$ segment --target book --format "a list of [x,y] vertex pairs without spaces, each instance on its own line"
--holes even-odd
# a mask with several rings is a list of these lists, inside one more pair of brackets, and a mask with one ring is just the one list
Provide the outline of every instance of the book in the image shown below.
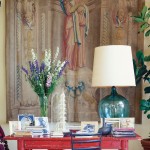
[[132,131],[123,131],[119,132],[121,131],[117,132],[119,131],[115,131],[114,130],[113,135],[132,135],[136,133]]
[[51,137],[63,137],[64,136],[62,132],[51,132]]
[[113,135],[113,137],[135,137],[137,135],[134,134],[132,135]]
[[32,133],[30,131],[22,130],[16,130],[15,129],[14,134],[15,137],[20,136],[32,136]]
[[113,131],[135,131],[135,129],[133,128],[113,128]]
[[[49,134],[51,133],[47,132],[47,129],[41,126],[29,126],[25,128],[26,130],[31,132],[33,136],[34,135],[42,135]],[[46,130],[46,131],[45,132],[45,130]]]

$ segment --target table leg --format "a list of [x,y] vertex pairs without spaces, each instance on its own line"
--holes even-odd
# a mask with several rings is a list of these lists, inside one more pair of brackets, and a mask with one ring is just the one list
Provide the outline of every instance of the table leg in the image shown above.
[[122,140],[121,143],[121,150],[128,150],[128,140]]
[[17,144],[18,150],[25,150],[24,145],[24,140],[19,139],[17,142]]

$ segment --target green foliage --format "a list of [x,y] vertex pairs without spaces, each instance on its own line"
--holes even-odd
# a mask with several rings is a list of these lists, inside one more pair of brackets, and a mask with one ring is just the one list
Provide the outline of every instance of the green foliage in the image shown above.
[[135,58],[133,61],[134,69],[136,80],[136,84],[137,84],[141,81],[142,77],[144,80],[144,77],[146,81],[147,77],[146,75],[148,71],[147,68],[147,67],[144,63],[144,55],[142,51],[140,49],[139,52],[138,50],[136,54],[137,62],[136,62]]
[[145,62],[149,62],[150,60],[150,54],[149,56],[145,56],[144,59]]
[[[150,17],[150,9],[145,6],[144,6],[140,14],[141,15],[136,16],[132,16],[135,22],[140,23],[141,23],[141,25],[139,31],[139,32],[143,32],[150,27],[150,23],[149,25],[148,21]],[[145,36],[149,36],[150,35],[150,31],[148,31],[150,30],[146,31]]]
[[[150,111],[150,99],[147,100],[143,99],[140,101],[140,110],[144,111],[144,115],[145,114],[149,111]],[[150,114],[149,115],[148,113],[147,118],[150,119]]]
[[[135,59],[133,61],[135,74],[136,80],[136,84],[137,84],[142,80],[146,81],[144,82],[148,81],[146,82],[150,83],[150,70],[148,70],[146,65],[145,62],[145,61],[149,61],[150,60],[150,56],[144,56],[143,52],[140,50],[136,52],[137,63]],[[150,99],[147,100],[143,99],[140,102],[140,110],[144,111],[144,115],[145,114],[149,111],[150,111]],[[150,92],[150,86],[146,87],[144,89],[145,94],[149,94]],[[149,115],[148,113],[147,118],[150,119],[150,114]]]
[[[134,58],[133,62],[135,74],[136,80],[137,85],[141,80],[145,80],[143,81],[146,82],[150,83],[150,71],[147,67],[145,63],[150,61],[150,55],[145,57],[142,51],[143,50],[138,50],[136,54],[136,60]],[[134,21],[138,23],[141,23],[140,27],[139,32],[145,32],[145,37],[146,37],[150,36],[150,23],[149,25],[150,19],[150,8],[148,8],[145,6],[144,6],[139,16],[133,16]],[[142,99],[140,102],[140,110],[144,111],[144,114],[146,114],[148,119],[150,119],[150,114],[147,114],[150,110],[150,98],[148,99]],[[146,94],[150,94],[150,86],[148,86],[144,88],[145,95]],[[148,46],[149,48],[150,46],[150,45]],[[137,60],[137,62],[135,61]]]

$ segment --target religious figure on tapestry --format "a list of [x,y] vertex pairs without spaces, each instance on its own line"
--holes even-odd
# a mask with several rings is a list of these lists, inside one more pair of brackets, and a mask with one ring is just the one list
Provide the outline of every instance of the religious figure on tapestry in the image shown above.
[[85,4],[86,1],[74,0],[60,0],[60,4],[62,9],[66,16],[65,19],[65,25],[63,43],[63,57],[69,61],[69,69],[72,70],[77,70],[78,67],[82,68],[82,67],[86,66],[86,59],[85,42],[85,38],[88,34],[89,24],[89,11],[86,5]]
[[123,8],[118,9],[115,13],[116,8],[112,13],[113,21],[116,27],[124,27],[122,26],[126,23],[127,15],[126,17],[125,12]]
[[35,10],[36,12],[35,8],[35,4],[34,0],[18,0],[17,3],[17,7],[16,5],[17,11],[17,13],[21,16],[18,16],[21,21],[22,19],[22,23],[27,26],[31,29],[32,25],[33,27],[35,23]]
[[128,17],[126,9],[123,9],[122,7],[120,8],[114,8],[112,12],[112,21],[114,25],[114,27],[112,28],[114,28],[113,32],[114,40],[113,39],[114,43],[115,44],[124,44],[126,37],[125,39],[126,34],[126,30],[127,22]]

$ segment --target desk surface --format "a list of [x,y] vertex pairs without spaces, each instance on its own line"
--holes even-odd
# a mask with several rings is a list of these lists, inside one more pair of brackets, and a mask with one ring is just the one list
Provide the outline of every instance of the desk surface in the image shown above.
[[[9,136],[5,136],[4,139],[7,140],[17,140],[18,146],[18,150],[22,150],[35,149],[33,148],[38,149],[38,148],[43,149],[41,148],[51,150],[57,149],[58,150],[67,149],[71,148],[71,138],[69,137],[19,137]],[[102,137],[102,143],[101,145],[103,149],[109,149],[109,148],[113,149],[128,150],[128,141],[131,140],[141,140],[141,136],[140,136],[136,134],[136,137],[122,137],[118,138],[110,136]],[[81,138],[84,139],[86,140],[86,138]]]
[[[71,138],[69,137],[58,137],[44,136],[45,137],[41,136],[32,136],[34,137],[28,136],[22,136],[18,137],[20,136],[16,137],[12,136],[8,135],[9,136],[5,136],[4,139],[7,140],[14,140],[23,139],[28,140],[26,139],[35,140],[42,140],[40,139],[45,140],[57,140],[55,139],[63,140],[67,140]],[[114,137],[110,135],[108,136],[102,136],[102,140],[141,140],[141,136],[137,134],[136,135],[135,137]]]

